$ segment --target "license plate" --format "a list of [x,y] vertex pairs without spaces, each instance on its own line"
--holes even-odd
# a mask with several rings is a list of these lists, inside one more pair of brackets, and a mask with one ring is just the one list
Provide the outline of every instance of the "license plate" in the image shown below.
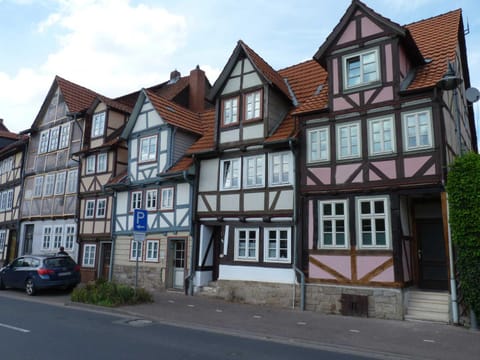
[[71,275],[71,272],[62,272],[58,273],[58,276],[66,276]]

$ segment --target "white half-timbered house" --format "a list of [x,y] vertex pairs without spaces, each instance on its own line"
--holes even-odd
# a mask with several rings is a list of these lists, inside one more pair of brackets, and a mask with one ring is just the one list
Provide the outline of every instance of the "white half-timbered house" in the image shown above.
[[[113,278],[119,281],[133,284],[136,279],[139,286],[151,288],[163,288],[184,289],[185,281],[190,269],[189,258],[192,246],[191,223],[193,197],[192,162],[190,158],[184,158],[185,152],[202,134],[203,130],[199,114],[177,104],[160,95],[152,89],[144,89],[140,93],[136,104],[121,137],[126,140],[128,148],[128,170],[124,177],[119,176],[106,187],[114,190],[116,202],[114,213],[114,261]],[[148,213],[148,225],[143,243],[134,239],[133,224],[135,209],[145,209]],[[191,74],[200,75],[199,88],[190,88],[191,95],[199,100],[197,110],[201,110],[204,105],[206,79],[203,72],[197,68]],[[139,269],[137,277],[136,272],[137,260]]]
[[20,207],[23,185],[23,164],[28,141],[28,135],[19,135],[11,132],[4,126],[3,121],[0,121],[0,265],[4,263],[9,263],[16,257],[18,249],[18,242],[20,214]]
[[78,228],[78,180],[79,166],[78,157],[72,156],[81,150],[83,137],[85,112],[91,105],[97,94],[90,90],[75,84],[57,76],[54,80],[52,85],[30,130],[30,139],[27,152],[24,173],[24,188],[21,209],[20,241],[19,254],[44,253],[57,252],[61,245],[75,260],[78,256],[77,232]]
[[271,291],[281,293],[285,303],[291,300],[292,287],[296,282],[294,251],[296,245],[295,224],[296,174],[294,156],[294,124],[289,114],[295,100],[288,83],[259,56],[243,42],[239,41],[223,71],[211,90],[210,99],[216,104],[215,113],[206,117],[205,136],[188,151],[194,155],[198,167],[196,209],[195,220],[196,224],[195,285],[197,290],[214,284],[218,295],[262,303],[272,301]]

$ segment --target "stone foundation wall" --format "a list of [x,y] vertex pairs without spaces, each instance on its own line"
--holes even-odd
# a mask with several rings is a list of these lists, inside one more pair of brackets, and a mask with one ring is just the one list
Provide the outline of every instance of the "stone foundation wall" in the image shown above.
[[[341,299],[343,294],[368,296],[368,317],[386,319],[393,319],[402,320],[404,312],[403,303],[403,294],[401,289],[385,288],[347,287],[312,284],[307,284],[305,294],[305,310],[313,311],[328,314],[341,314],[342,304]],[[200,294],[220,298],[228,301],[280,307],[292,307],[295,300],[295,309],[300,309],[300,285],[271,283],[219,280],[203,291],[198,289]]]
[[[158,267],[147,267],[139,266],[138,275],[138,287],[149,289],[165,289],[164,277],[165,275],[163,269]],[[115,265],[113,273],[113,280],[119,283],[131,286],[135,286],[135,279],[136,267],[134,266]]]

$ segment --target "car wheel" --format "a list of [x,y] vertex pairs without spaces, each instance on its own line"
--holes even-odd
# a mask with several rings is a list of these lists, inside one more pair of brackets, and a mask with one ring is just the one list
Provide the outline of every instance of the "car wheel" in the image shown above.
[[25,284],[25,290],[27,294],[27,295],[31,296],[35,294],[35,287],[34,283],[32,279],[27,279],[26,283]]

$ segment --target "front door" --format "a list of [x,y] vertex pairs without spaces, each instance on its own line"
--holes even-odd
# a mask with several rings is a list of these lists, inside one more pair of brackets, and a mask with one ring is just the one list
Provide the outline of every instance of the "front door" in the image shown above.
[[23,254],[31,254],[32,252],[33,238],[34,228],[34,224],[29,224],[25,226],[25,232],[23,248]]
[[420,288],[436,290],[448,290],[448,279],[447,262],[442,220],[440,219],[423,219],[416,222],[417,240],[418,272],[418,284]]
[[109,279],[110,262],[111,258],[111,243],[109,242],[104,242],[106,243],[101,243],[101,253],[100,274],[100,278],[107,280]]
[[185,240],[181,239],[176,240],[172,240],[171,244],[172,246],[172,250],[171,254],[173,255],[172,262],[171,274],[172,278],[172,287],[176,289],[184,289],[185,269]]

